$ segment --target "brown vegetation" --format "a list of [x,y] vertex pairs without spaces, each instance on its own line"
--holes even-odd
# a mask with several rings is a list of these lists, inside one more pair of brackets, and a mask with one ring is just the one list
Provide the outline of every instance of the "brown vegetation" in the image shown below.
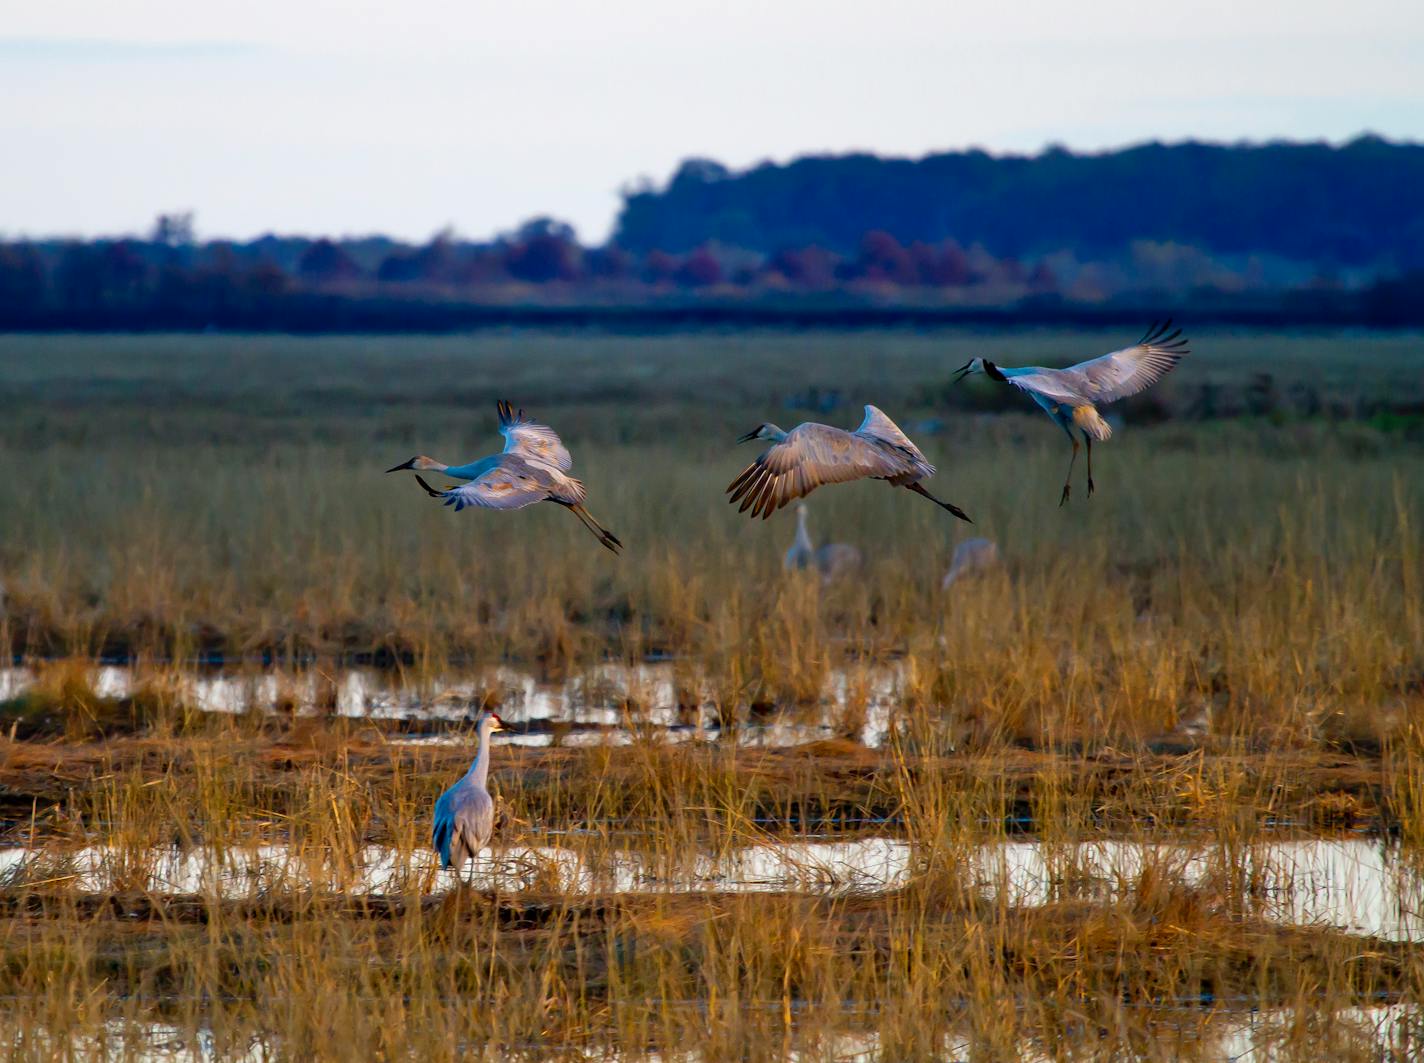
[[[1369,839],[1415,909],[1424,842],[1423,461],[1407,427],[1295,410],[1190,418],[1170,377],[1148,428],[1135,409],[1096,467],[1098,495],[1058,511],[1062,439],[1033,413],[945,413],[934,398],[967,350],[1013,362],[1109,348],[1105,337],[486,337],[385,349],[362,341],[136,338],[103,341],[1,339],[0,448],[24,474],[0,480],[0,633],[34,681],[0,707],[0,987],[13,1055],[138,1055],[158,1036],[226,1058],[533,1058],[574,1050],[600,1057],[1085,1057],[1212,1058],[1245,1008],[1275,1009],[1270,1043],[1286,1058],[1407,1056],[1418,1013],[1378,1038],[1361,1031],[1370,1007],[1417,1000],[1422,963],[1417,943],[1291,920],[1283,846],[1303,838]],[[817,525],[871,553],[866,580],[827,587],[779,568],[791,525],[739,519],[720,493],[744,457],[723,445],[761,420],[801,418],[812,385],[829,421],[854,423],[862,397],[887,407],[925,448],[1006,563],[939,591],[954,532],[932,506],[873,484],[815,493]],[[613,560],[560,513],[450,514],[383,469],[419,450],[453,461],[493,449],[492,380],[561,430],[597,511],[630,547]],[[581,718],[547,721],[550,748],[497,747],[491,781],[501,803],[500,852],[520,885],[461,889],[430,866],[430,804],[469,761],[468,717],[489,705],[530,726],[508,668],[575,685]],[[1407,388],[1407,344],[1207,336],[1189,370],[1233,396],[1252,378],[1234,362],[1253,350],[1288,391],[1298,377],[1347,404]],[[336,715],[334,690],[353,661],[379,668],[430,706],[455,710],[411,719]],[[797,846],[835,842],[896,845],[904,864],[887,885],[801,858]],[[233,714],[205,713],[192,694],[201,656],[276,691]],[[1031,904],[973,861],[1021,842],[1034,844],[1045,869]],[[783,853],[785,868],[750,886],[723,872],[741,855]],[[133,681],[120,697],[100,690],[95,656],[120,651]],[[1118,843],[1143,855],[1104,874],[1088,849]],[[670,696],[637,677],[650,656],[662,658]],[[573,747],[576,723],[627,743]],[[758,734],[784,723],[789,739],[760,746]]]

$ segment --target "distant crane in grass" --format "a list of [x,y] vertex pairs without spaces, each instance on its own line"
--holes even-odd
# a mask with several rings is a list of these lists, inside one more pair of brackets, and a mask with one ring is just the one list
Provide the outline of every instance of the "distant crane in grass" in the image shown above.
[[1169,320],[1163,325],[1154,324],[1136,345],[1061,369],[1037,367],[1001,367],[979,356],[957,370],[956,383],[972,374],[984,373],[996,381],[1011,384],[1025,392],[1067,433],[1073,449],[1059,505],[1066,503],[1071,493],[1071,474],[1080,447],[1072,429],[1080,430],[1087,448],[1087,492],[1090,498],[1094,490],[1091,463],[1091,441],[1106,441],[1112,430],[1096,409],[1099,404],[1106,404],[1136,394],[1160,380],[1189,352],[1181,329],[1168,333],[1173,323]]
[[798,503],[796,508],[797,516],[797,529],[795,538],[785,557],[784,566],[785,570],[802,570],[814,567],[821,575],[823,582],[831,582],[860,568],[863,563],[863,556],[860,550],[853,545],[842,543],[828,543],[816,549],[807,529],[808,507],[803,503]]
[[774,443],[727,487],[731,503],[741,502],[738,512],[750,512],[765,519],[792,500],[803,497],[823,484],[846,482],[866,478],[880,479],[922,495],[962,520],[973,522],[961,509],[930,494],[919,482],[935,475],[936,469],[893,421],[875,406],[865,405],[863,423],[853,432],[813,422],[801,423],[788,432],[768,422],[739,438],[738,443],[762,438]]
[[386,471],[418,470],[440,472],[452,478],[469,482],[447,490],[436,490],[417,474],[416,480],[430,496],[443,499],[458,511],[470,506],[501,510],[520,509],[539,502],[552,502],[571,510],[604,546],[616,554],[622,546],[618,538],[600,525],[583,505],[587,492],[583,483],[567,474],[572,466],[572,457],[552,428],[526,417],[522,409],[516,413],[509,402],[498,401],[499,431],[507,440],[503,452],[460,466],[450,466],[421,454]]
[[440,857],[442,868],[459,871],[485,848],[493,833],[495,813],[493,800],[487,789],[491,733],[507,729],[500,717],[491,711],[481,716],[477,724],[478,748],[474,762],[465,775],[438,798],[435,804],[432,843]]
[[957,545],[951,559],[951,564],[942,581],[941,588],[946,590],[959,580],[977,572],[982,572],[997,566],[999,559],[999,552],[997,546],[992,540],[977,537],[965,540]]

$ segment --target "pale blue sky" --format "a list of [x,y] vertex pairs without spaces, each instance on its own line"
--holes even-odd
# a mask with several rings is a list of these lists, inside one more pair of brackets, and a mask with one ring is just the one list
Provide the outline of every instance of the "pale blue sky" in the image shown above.
[[245,237],[264,232],[426,236],[447,224],[471,238],[489,236],[540,212],[571,220],[585,239],[602,239],[614,219],[620,185],[643,174],[662,181],[679,160],[695,153],[738,166],[810,152],[865,150],[911,155],[966,146],[1031,152],[1052,141],[1090,150],[1148,139],[1345,139],[1366,129],[1397,138],[1424,139],[1424,4],[1417,0],[1178,3],[1102,0],[954,4],[949,0],[779,0],[435,2],[431,0],[249,0],[241,5],[194,4],[189,0],[0,0],[0,234],[141,233],[159,210],[194,209],[200,235]]

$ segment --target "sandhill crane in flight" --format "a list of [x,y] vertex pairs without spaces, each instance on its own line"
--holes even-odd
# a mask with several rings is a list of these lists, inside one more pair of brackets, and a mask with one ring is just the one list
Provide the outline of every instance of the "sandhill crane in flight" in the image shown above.
[[603,528],[583,506],[587,490],[582,482],[566,474],[572,468],[572,457],[552,428],[526,417],[522,409],[516,413],[509,402],[498,401],[499,431],[507,440],[503,452],[460,466],[450,466],[421,454],[386,471],[416,470],[440,472],[452,478],[469,482],[447,490],[436,490],[417,474],[416,480],[430,496],[443,499],[458,511],[470,506],[501,510],[520,509],[539,502],[552,502],[571,510],[605,547],[617,554],[622,545],[615,535]]
[[996,381],[1011,384],[1028,394],[1068,434],[1073,450],[1059,505],[1070,499],[1071,475],[1080,445],[1073,433],[1074,426],[1080,430],[1087,448],[1087,492],[1090,497],[1094,490],[1091,465],[1092,440],[1105,441],[1112,433],[1096,406],[1131,396],[1156,383],[1189,353],[1181,329],[1170,332],[1172,321],[1160,325],[1154,324],[1137,344],[1063,369],[1036,367],[1002,367],[979,356],[957,370],[956,383],[970,375],[983,372]]
[[774,442],[726,488],[732,504],[740,501],[739,512],[748,511],[764,519],[794,499],[803,497],[821,485],[867,478],[880,479],[922,495],[961,519],[973,523],[961,509],[930,494],[919,482],[935,475],[935,467],[889,417],[873,405],[866,405],[863,423],[853,432],[813,422],[801,423],[788,432],[766,422],[740,438],[739,443],[761,438]]
[[490,712],[482,715],[477,724],[478,747],[474,762],[465,775],[438,798],[435,805],[431,844],[439,854],[442,868],[460,870],[483,850],[494,832],[494,804],[487,788],[491,733],[506,729],[498,714]]
[[863,553],[853,545],[842,543],[828,543],[816,549],[807,529],[808,508],[803,502],[796,505],[797,521],[796,537],[785,555],[784,567],[787,571],[802,570],[813,567],[817,569],[826,583],[859,569],[863,563]]

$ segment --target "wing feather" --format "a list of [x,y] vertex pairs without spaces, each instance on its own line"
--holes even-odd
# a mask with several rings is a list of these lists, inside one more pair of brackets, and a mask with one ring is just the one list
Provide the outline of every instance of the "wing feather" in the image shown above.
[[782,442],[773,445],[753,462],[727,488],[731,503],[740,501],[739,513],[751,509],[753,515],[766,518],[793,499],[805,496],[821,485],[867,478],[893,479],[929,475],[934,471],[906,438],[910,453],[882,438],[809,422],[793,429]]
[[1064,370],[1065,375],[1071,375],[1077,378],[1084,397],[1093,402],[1107,403],[1133,395],[1156,383],[1176,366],[1181,359],[1190,352],[1180,329],[1172,331],[1170,320],[1159,327],[1154,324],[1137,344],[1081,363]]
[[904,453],[920,465],[925,467],[924,477],[932,476],[935,470],[921,451],[898,426],[883,411],[872,405],[865,405],[864,410],[864,419],[854,434],[870,439],[878,441]]
[[504,453],[516,454],[528,460],[540,462],[567,473],[572,467],[572,457],[557,434],[551,427],[527,417],[522,409],[516,412],[510,403],[501,400],[498,404],[500,424],[500,432],[506,439]]
[[447,790],[436,802],[433,820],[432,845],[440,856],[442,868],[451,866],[451,842],[454,830],[454,819],[450,809],[451,791]]
[[458,511],[470,506],[500,510],[512,510],[526,507],[549,498],[553,485],[547,475],[540,475],[539,470],[517,459],[504,461],[470,482],[435,494]]

